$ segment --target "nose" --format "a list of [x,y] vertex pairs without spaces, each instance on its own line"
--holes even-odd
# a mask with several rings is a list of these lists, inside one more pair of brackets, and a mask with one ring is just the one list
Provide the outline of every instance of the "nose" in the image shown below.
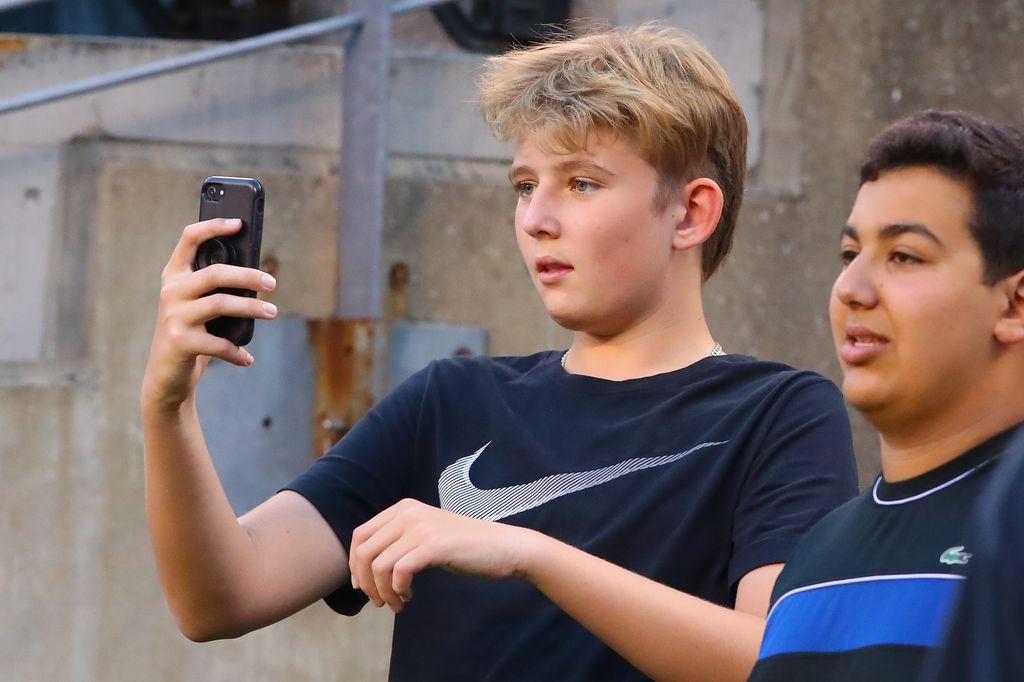
[[557,198],[537,185],[529,196],[521,198],[517,206],[516,217],[517,227],[534,239],[540,239],[541,237],[556,238],[561,235],[561,228],[558,216],[558,209]]
[[846,265],[836,278],[833,287],[833,296],[842,304],[851,308],[871,308],[878,304],[879,293],[873,265],[862,254],[856,257]]

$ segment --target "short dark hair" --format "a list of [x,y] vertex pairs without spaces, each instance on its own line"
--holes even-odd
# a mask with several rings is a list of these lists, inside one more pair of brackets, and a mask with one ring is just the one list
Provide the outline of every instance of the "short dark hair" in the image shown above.
[[926,110],[896,121],[883,130],[870,144],[860,171],[860,184],[876,180],[886,172],[917,166],[933,168],[966,185],[971,192],[973,204],[969,229],[982,254],[984,284],[989,285],[1024,269],[1024,133],[1018,128],[961,111]]

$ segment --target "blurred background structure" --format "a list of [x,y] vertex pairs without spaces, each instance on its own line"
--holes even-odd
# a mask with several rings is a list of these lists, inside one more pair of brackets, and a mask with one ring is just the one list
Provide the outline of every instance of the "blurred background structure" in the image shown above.
[[[178,634],[163,602],[148,545],[143,508],[143,462],[137,398],[156,309],[159,274],[184,225],[195,220],[200,182],[208,175],[252,175],[267,187],[263,266],[278,275],[280,320],[257,325],[254,368],[244,371],[214,363],[201,387],[200,404],[210,445],[232,503],[241,512],[276,490],[346,430],[384,390],[433,357],[466,353],[519,354],[568,345],[568,335],[548,319],[522,267],[513,236],[514,195],[505,176],[511,149],[490,139],[473,107],[475,69],[509,34],[561,15],[625,24],[653,19],[689,30],[706,43],[732,76],[751,124],[750,172],[734,253],[705,295],[711,328],[726,349],[813,369],[838,380],[827,319],[827,294],[838,267],[838,236],[856,191],[858,159],[866,140],[892,118],[924,107],[957,107],[1020,123],[1024,104],[1024,3],[1020,0],[863,0],[580,0],[549,2],[470,0],[392,18],[382,102],[341,102],[350,30],[0,115],[0,538],[0,659],[10,680],[380,680],[386,677],[391,617],[380,611],[345,620],[318,604],[290,620],[234,641],[194,645]],[[372,0],[0,0],[0,105],[39,90],[191,53],[220,40],[236,40],[372,7]],[[379,232],[346,221],[345,185],[367,181],[344,166],[341,143],[344,118],[382,104],[378,129],[387,153]],[[364,263],[368,306],[347,308],[342,299],[357,285],[338,279],[339,255],[376,244],[380,251]],[[863,483],[877,472],[877,443],[869,428],[853,414]]]

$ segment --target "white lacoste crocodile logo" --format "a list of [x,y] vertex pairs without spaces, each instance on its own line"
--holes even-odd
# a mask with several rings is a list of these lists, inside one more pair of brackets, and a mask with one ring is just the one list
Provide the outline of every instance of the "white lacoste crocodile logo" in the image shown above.
[[965,546],[961,545],[948,548],[940,556],[940,562],[949,565],[966,565],[973,556],[973,554],[965,551]]
[[682,452],[663,456],[635,458],[602,468],[586,471],[555,474],[530,482],[492,489],[482,489],[473,484],[469,475],[472,465],[488,446],[490,441],[471,455],[458,459],[443,470],[439,478],[438,487],[441,508],[460,515],[485,520],[498,520],[544,504],[560,497],[598,486],[634,472],[666,465],[684,458],[694,452],[705,448],[724,444],[729,441],[719,441],[702,443]]

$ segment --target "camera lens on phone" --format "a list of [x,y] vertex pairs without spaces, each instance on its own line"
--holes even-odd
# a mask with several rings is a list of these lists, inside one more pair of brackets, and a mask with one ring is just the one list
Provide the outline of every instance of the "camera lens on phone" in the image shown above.
[[218,185],[211,184],[206,186],[205,191],[205,195],[207,199],[212,200],[217,200],[219,197],[219,192]]

